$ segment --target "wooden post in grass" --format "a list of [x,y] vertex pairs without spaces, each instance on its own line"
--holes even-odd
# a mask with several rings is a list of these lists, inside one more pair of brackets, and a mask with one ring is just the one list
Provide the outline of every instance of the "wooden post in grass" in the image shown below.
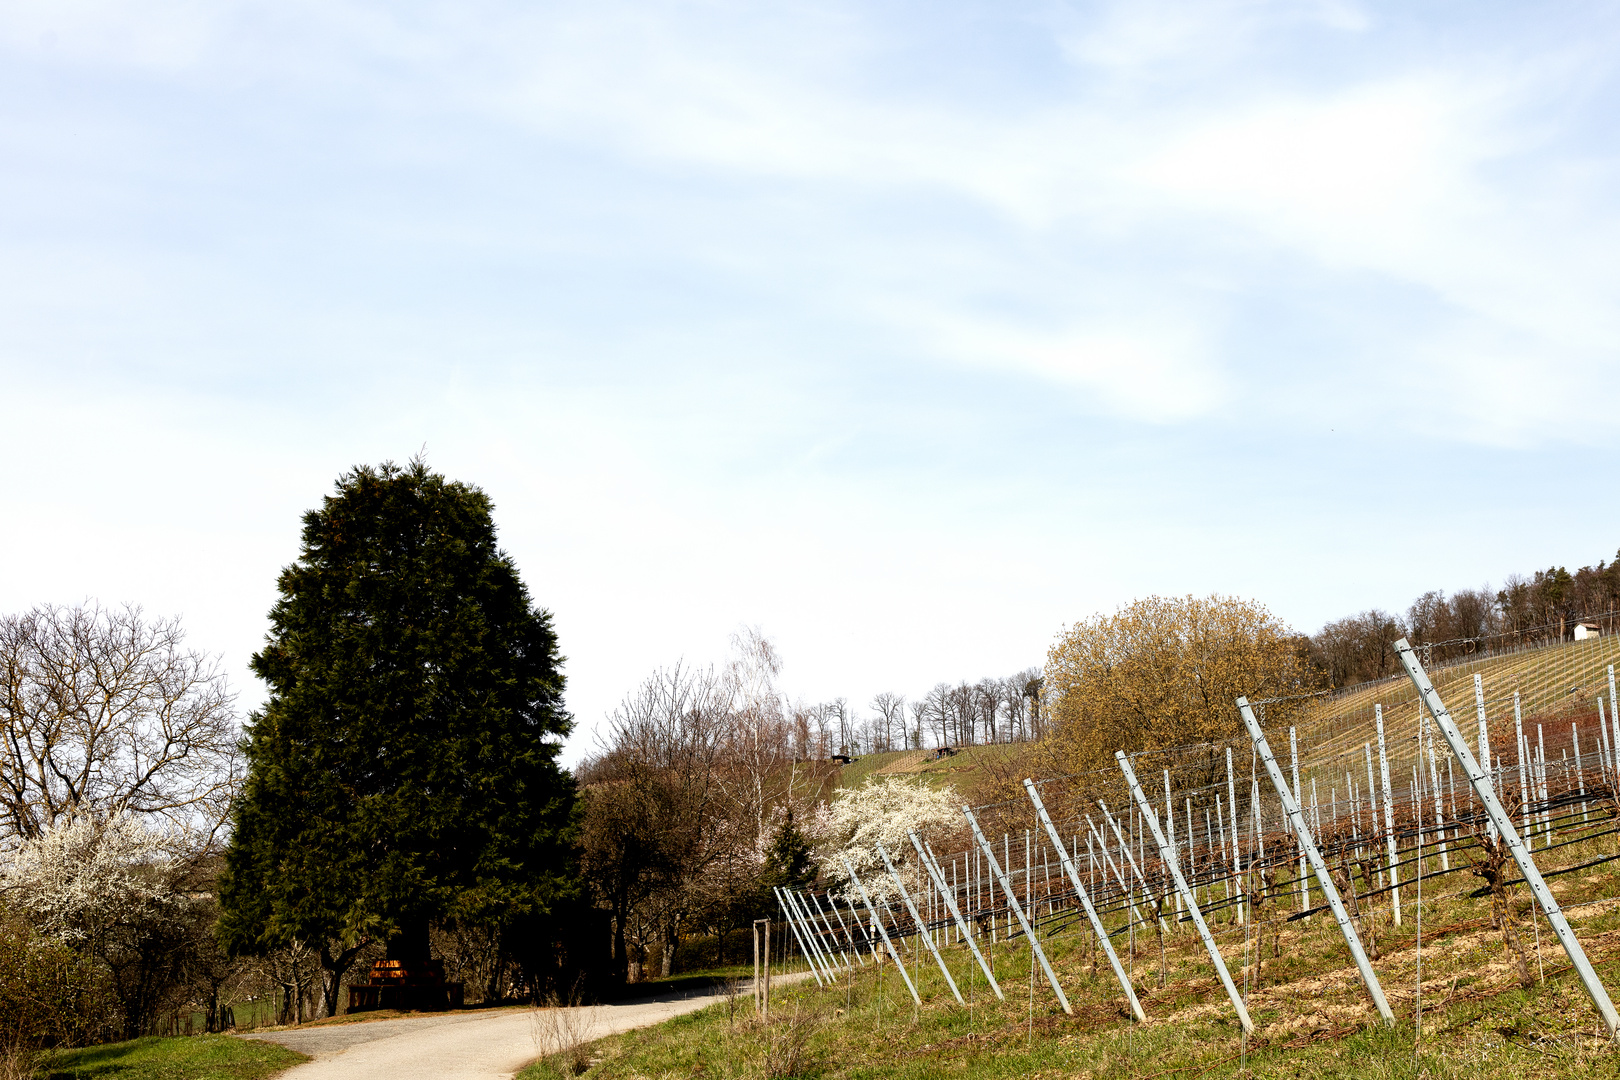
[[762,1018],[768,1018],[770,983],[770,945],[771,921],[767,919],[754,919],[753,926],[754,979],[753,990],[757,1014]]

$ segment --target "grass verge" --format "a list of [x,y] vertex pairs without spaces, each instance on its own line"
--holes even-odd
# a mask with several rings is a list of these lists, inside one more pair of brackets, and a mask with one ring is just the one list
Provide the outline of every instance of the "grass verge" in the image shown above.
[[43,1080],[100,1080],[105,1077],[120,1080],[256,1080],[273,1076],[309,1058],[304,1055],[267,1041],[241,1039],[220,1035],[172,1037],[151,1037],[53,1053],[36,1075]]
[[[768,1022],[754,1016],[749,998],[733,1013],[723,1005],[593,1043],[581,1054],[538,1062],[520,1076],[526,1080],[582,1075],[588,1080],[653,1080],[682,1077],[728,1080],[912,1078],[919,1080],[1131,1077],[1148,1080],[1230,1077],[1307,1080],[1357,1077],[1514,1080],[1620,1075],[1620,1057],[1544,922],[1536,921],[1520,886],[1511,909],[1530,955],[1530,985],[1521,985],[1515,957],[1490,923],[1488,901],[1468,896],[1478,880],[1462,874],[1466,883],[1424,893],[1421,970],[1414,910],[1408,901],[1399,928],[1386,901],[1368,913],[1378,925],[1378,974],[1399,1021],[1392,1029],[1378,1021],[1332,918],[1267,923],[1263,937],[1222,911],[1212,920],[1234,979],[1243,989],[1258,1030],[1246,1039],[1195,935],[1184,925],[1159,941],[1153,931],[1115,937],[1149,1019],[1142,1025],[1128,1021],[1120,991],[1082,924],[1043,940],[1075,1012],[1064,1016],[1021,938],[988,946],[1006,1000],[997,1000],[960,945],[946,951],[966,1004],[958,1004],[927,955],[908,955],[907,966],[923,993],[922,1007],[915,1006],[891,964],[859,967],[832,988],[801,984],[778,990]],[[1620,863],[1550,880],[1606,987],[1620,989]],[[1566,855],[1571,860],[1614,848],[1612,839],[1582,844]],[[1421,1038],[1413,1022],[1420,979],[1423,1006]]]

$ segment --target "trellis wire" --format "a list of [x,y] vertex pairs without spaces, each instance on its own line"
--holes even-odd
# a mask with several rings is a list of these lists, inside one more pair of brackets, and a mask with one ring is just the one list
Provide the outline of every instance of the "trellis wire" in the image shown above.
[[[1157,758],[1165,789],[1164,844],[1155,858],[1141,858],[1152,819],[1160,820],[1149,800],[1123,800],[1120,774],[1102,770],[1024,783],[1030,801],[1010,800],[970,808],[1004,825],[998,860],[991,841],[940,857],[914,839],[919,854],[910,879],[896,866],[895,887],[921,901],[900,917],[889,911],[874,925],[817,930],[788,916],[790,928],[819,938],[804,953],[821,952],[825,973],[833,956],[880,947],[874,934],[900,940],[926,933],[932,941],[974,945],[1062,933],[1081,923],[1101,942],[1194,921],[1172,880],[1178,870],[1202,914],[1230,920],[1215,936],[1242,931],[1246,962],[1252,930],[1313,917],[1329,907],[1310,894],[1323,888],[1299,870],[1306,854],[1279,801],[1262,795],[1252,747],[1246,806],[1240,805],[1234,742],[1147,751],[1127,758]],[[1470,869],[1498,830],[1465,777],[1459,794],[1453,755],[1441,759],[1415,686],[1394,676],[1347,692],[1316,696],[1291,730],[1290,795],[1326,866],[1337,865],[1357,906],[1385,901],[1394,917],[1436,895],[1424,885]],[[1440,667],[1432,676],[1440,697],[1473,701],[1479,734],[1478,767],[1531,852],[1549,852],[1617,833],[1615,746],[1620,745],[1620,710],[1615,709],[1613,665],[1620,662],[1620,643],[1605,637],[1538,649],[1481,649],[1479,656]],[[1046,785],[1063,790],[1061,814],[1034,810]],[[1551,879],[1620,858],[1606,856],[1542,873]],[[1284,915],[1261,914],[1292,893],[1301,909]],[[1386,720],[1397,728],[1380,749],[1376,775],[1371,753]],[[1023,865],[1008,857],[1017,828],[1024,828]],[[1193,826],[1193,810],[1209,811],[1212,824],[1203,831]],[[993,967],[981,953],[980,964],[995,990]],[[1104,816],[1104,827],[1085,821],[1088,809]],[[986,872],[993,859],[1002,865],[996,881]],[[1186,817],[1185,828],[1171,825],[1179,809]],[[1131,813],[1114,816],[1112,806],[1129,806]],[[1449,896],[1481,895],[1465,888]]]

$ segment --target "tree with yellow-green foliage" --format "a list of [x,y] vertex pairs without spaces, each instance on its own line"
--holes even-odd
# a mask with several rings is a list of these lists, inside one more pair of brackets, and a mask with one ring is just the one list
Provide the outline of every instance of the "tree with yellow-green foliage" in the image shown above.
[[[1308,700],[1298,697],[1326,686],[1324,676],[1309,664],[1297,635],[1259,603],[1214,594],[1208,598],[1156,596],[1138,600],[1112,615],[1097,615],[1065,629],[1048,652],[1044,692],[1054,750],[1070,772],[1112,765],[1114,752],[1224,743],[1243,737],[1234,698],[1242,694],[1255,701],[1282,698],[1264,708],[1267,728],[1291,722]],[[1184,761],[1211,780],[1224,765],[1224,752],[1213,747]]]

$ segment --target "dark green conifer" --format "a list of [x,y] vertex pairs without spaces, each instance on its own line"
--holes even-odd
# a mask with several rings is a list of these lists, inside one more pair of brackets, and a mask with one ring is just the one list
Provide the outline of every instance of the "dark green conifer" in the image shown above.
[[774,900],[770,899],[772,888],[778,886],[795,890],[805,889],[815,881],[817,874],[812,846],[789,809],[766,850],[761,882],[764,889],[767,908],[774,906]]
[[266,645],[251,664],[270,689],[246,740],[247,774],[221,879],[221,939],[236,952],[254,952],[295,940],[322,944],[329,1008],[334,1008],[343,971],[363,941],[386,940],[392,959],[425,959],[429,925],[458,919],[496,924],[522,916],[528,924],[571,891],[568,846],[575,784],[556,758],[572,720],[563,708],[561,662],[548,611],[535,607],[510,558],[497,547],[489,497],[476,487],[446,480],[417,459],[406,466],[359,467],[339,478],[336,493],[304,517],[301,556],[282,572]]

